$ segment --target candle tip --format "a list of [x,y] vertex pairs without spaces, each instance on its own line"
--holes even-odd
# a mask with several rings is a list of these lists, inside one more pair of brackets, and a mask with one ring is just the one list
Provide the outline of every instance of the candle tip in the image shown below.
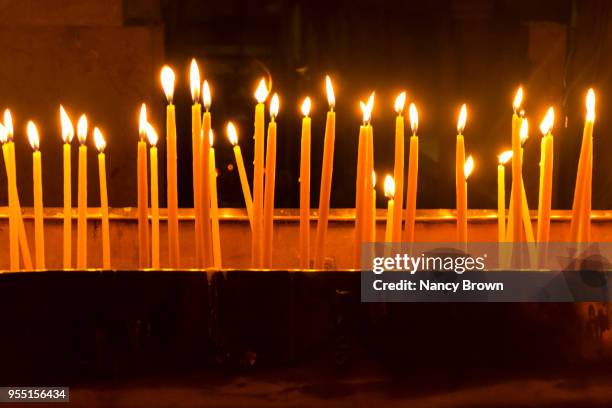
[[406,93],[407,92],[403,91],[396,97],[394,105],[395,111],[400,117],[402,113],[405,105],[406,97]]
[[331,110],[333,110],[335,106],[335,97],[334,90],[332,85],[331,78],[327,74],[325,79],[326,85],[326,90],[327,98],[330,109]]
[[210,109],[211,105],[211,92],[209,84],[207,80],[204,80],[203,85],[202,83],[203,102],[204,106],[207,111]]
[[499,164],[505,165],[503,164],[505,164],[511,159],[513,155],[513,151],[511,150],[507,150],[509,151],[505,151],[498,156]]
[[523,91],[522,86],[520,86],[517,91],[513,102],[513,108],[515,112],[519,109],[522,103],[523,95]]
[[409,116],[411,127],[411,129],[413,133],[413,135],[416,135],[418,128],[419,119],[418,118],[418,112],[416,107],[414,103],[411,103],[409,107]]
[[40,143],[38,131],[36,126],[34,122],[30,120],[27,123],[26,131],[29,142],[31,146],[35,151],[39,151],[39,143]]
[[147,118],[147,110],[146,105],[144,102],[141,106],[139,117],[139,136],[141,141],[145,139],[146,133],[146,126],[148,121]]
[[236,146],[238,142],[238,138],[236,129],[233,123],[230,120],[227,125],[227,132],[230,143],[234,146]]
[[586,102],[587,111],[587,115],[586,119],[591,122],[594,122],[595,114],[595,94],[593,88],[590,88],[587,93]]
[[549,107],[547,111],[545,116],[540,125],[540,130],[544,136],[550,133],[553,127],[554,123],[554,111],[553,107]]
[[276,118],[278,114],[280,105],[279,98],[277,94],[278,93],[274,93],[271,99],[270,106],[270,115],[272,119]]
[[528,120],[525,118],[523,118],[521,123],[520,132],[520,139],[521,145],[525,143],[528,138],[529,128]]
[[266,99],[268,95],[268,90],[266,86],[265,80],[263,77],[260,81],[255,93],[255,97],[258,102],[259,103],[263,103]]
[[303,102],[301,106],[301,110],[304,117],[308,117],[310,112],[311,106],[311,101],[309,97],[306,97]]
[[159,140],[158,135],[154,128],[151,124],[147,122],[145,125],[145,132],[148,140],[151,146],[156,146]]
[[474,168],[474,161],[472,156],[470,155],[467,159],[464,164],[464,175],[466,180],[468,179],[472,172]]
[[77,135],[79,142],[81,145],[85,144],[87,135],[87,130],[88,126],[87,119],[85,114],[82,114],[78,121],[77,126]]
[[174,71],[167,65],[162,68],[161,73],[161,77],[162,87],[164,91],[166,97],[169,104],[172,104],[174,89],[175,76]]
[[62,105],[60,105],[60,116],[62,136],[64,143],[71,143],[74,136],[74,129],[73,125],[69,116]]
[[461,106],[460,110],[459,117],[458,115],[457,129],[458,134],[461,135],[463,132],[465,128],[467,117],[467,108],[465,103]]
[[8,133],[8,139],[11,140],[13,139],[14,130],[12,116],[10,111],[7,107],[4,112],[4,126],[5,126]]
[[190,65],[190,86],[192,98],[194,104],[199,101],[200,91],[200,75],[198,65],[194,57]]
[[213,147],[214,143],[214,134],[212,129],[209,129],[209,136],[208,134],[209,139],[209,143],[211,148]]
[[104,137],[102,133],[99,129],[98,127],[94,127],[93,134],[94,141],[96,148],[97,149],[99,153],[103,153],[106,147],[106,142]]
[[8,132],[6,128],[3,124],[0,123],[0,143],[4,144],[4,143],[8,142]]
[[385,196],[389,199],[394,199],[395,191],[395,183],[393,177],[390,175],[386,175],[384,182],[384,192]]

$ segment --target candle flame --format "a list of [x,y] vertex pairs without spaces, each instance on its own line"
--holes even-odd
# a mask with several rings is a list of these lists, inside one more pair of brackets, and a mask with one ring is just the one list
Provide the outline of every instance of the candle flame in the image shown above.
[[271,99],[270,106],[270,115],[273,119],[277,117],[279,110],[280,103],[279,100],[277,93],[274,93]]
[[466,124],[467,116],[467,108],[465,103],[461,107],[460,112],[458,118],[457,127],[457,131],[460,136],[463,132]]
[[360,106],[362,111],[363,117],[363,123],[365,124],[370,122],[374,101],[374,93],[373,91],[367,102],[367,103],[360,102]]
[[331,80],[331,79],[327,74],[326,79],[326,90],[328,103],[331,110],[333,110],[335,106],[335,96]]
[[210,147],[212,148],[214,144],[214,137],[213,130],[211,129],[209,129],[209,139]]
[[507,150],[509,151],[505,151],[498,156],[499,161],[499,165],[500,164],[504,165],[505,164],[511,159],[513,155],[513,151],[511,150]]
[[523,118],[521,122],[520,132],[520,139],[521,145],[524,144],[528,137],[528,133],[529,127],[527,118]]
[[263,77],[260,81],[255,93],[255,97],[258,102],[259,103],[263,103],[266,99],[268,95],[268,90],[266,86],[265,80]]
[[238,137],[236,129],[233,123],[230,120],[227,125],[227,132],[230,143],[234,146],[236,146],[238,142]]
[[374,170],[372,172],[372,184],[374,188],[376,185],[376,174]]
[[77,126],[77,136],[80,144],[85,144],[87,135],[87,130],[88,126],[87,119],[85,114],[82,114],[78,121]]
[[205,79],[202,85],[203,101],[204,106],[207,111],[210,109],[211,103],[211,91],[208,83]]
[[595,116],[595,96],[594,91],[591,87],[587,92],[586,101],[586,105],[587,111],[586,120],[592,122],[594,122]]
[[64,143],[71,143],[74,136],[74,128],[70,118],[62,105],[60,105],[60,116],[62,136]]
[[414,136],[415,135],[416,135],[418,128],[418,112],[416,107],[414,103],[411,103],[409,107],[409,116],[411,127]]
[[168,103],[172,104],[174,90],[175,76],[174,71],[167,65],[162,68],[161,73],[161,77],[162,87],[166,96]]
[[553,127],[554,121],[554,111],[553,107],[549,107],[547,111],[545,116],[540,125],[540,130],[544,136],[550,133]]
[[306,97],[303,102],[301,106],[301,110],[303,115],[306,117],[309,115],[311,107],[311,101],[309,97]]
[[93,134],[94,141],[96,148],[97,149],[99,153],[103,153],[106,147],[106,141],[102,133],[99,129],[98,127],[94,127]]
[[200,93],[200,75],[198,66],[196,61],[194,57],[191,62],[190,69],[190,84],[192,99],[195,104],[199,101]]
[[515,97],[513,103],[513,108],[515,112],[520,108],[522,102],[523,96],[523,91],[522,87],[519,87],[515,95]]
[[27,135],[29,142],[31,146],[35,151],[39,151],[39,143],[40,143],[38,131],[36,126],[33,121],[31,121],[31,120],[27,122]]
[[147,115],[146,103],[142,103],[139,118],[139,136],[141,141],[145,140],[146,135]]
[[390,175],[386,175],[384,182],[384,192],[385,196],[389,199],[394,199],[395,191],[395,183],[393,177]]
[[398,115],[401,115],[405,105],[406,97],[406,91],[402,92],[396,97],[394,105],[395,110]]
[[13,136],[14,132],[12,116],[10,111],[7,107],[4,112],[4,126],[5,126],[8,133],[8,138],[9,140],[13,140]]
[[151,146],[156,146],[159,140],[158,134],[154,128],[151,124],[147,122],[145,125],[145,132],[148,140]]
[[4,143],[8,142],[8,132],[6,128],[3,124],[0,123],[0,143],[4,144]]
[[474,161],[471,155],[467,158],[467,159],[464,164],[464,175],[466,180],[468,179],[474,168]]

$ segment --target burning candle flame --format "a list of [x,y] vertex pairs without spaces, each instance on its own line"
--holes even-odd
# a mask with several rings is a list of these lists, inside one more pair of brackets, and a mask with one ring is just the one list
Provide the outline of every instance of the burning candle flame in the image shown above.
[[363,123],[366,124],[370,122],[373,107],[374,99],[374,93],[373,91],[367,102],[367,103],[360,102],[360,106],[362,111],[363,117]]
[[519,87],[516,93],[513,103],[513,108],[515,112],[520,108],[522,102],[523,96],[523,91],[522,87]]
[[276,118],[278,114],[280,105],[279,98],[277,94],[278,93],[274,93],[271,99],[270,106],[270,115],[272,119]]
[[77,126],[77,135],[79,143],[83,145],[86,141],[88,124],[87,119],[85,114],[82,114],[78,121]]
[[209,139],[210,147],[213,148],[214,142],[214,137],[213,130],[211,129],[209,129]]
[[211,91],[208,83],[207,80],[204,80],[202,87],[203,98],[203,102],[204,106],[207,111],[210,109],[211,103]]
[[31,120],[27,122],[27,135],[29,142],[31,146],[35,151],[39,151],[39,143],[40,143],[38,131],[36,126],[33,121],[31,121]]
[[464,164],[464,175],[466,180],[468,179],[474,168],[474,161],[471,155],[467,158],[467,159]]
[[405,105],[406,97],[406,91],[402,92],[396,97],[394,105],[395,111],[398,115],[401,115]]
[[414,103],[411,103],[409,107],[409,116],[411,127],[414,136],[415,135],[416,135],[418,128],[418,112],[416,107]]
[[8,138],[9,140],[13,140],[13,136],[14,132],[12,116],[10,111],[7,107],[4,112],[4,126],[5,126],[8,133]]
[[62,105],[60,105],[60,116],[62,136],[64,143],[71,143],[74,136],[74,128],[70,118]]
[[587,92],[586,101],[586,105],[587,111],[586,120],[592,122],[594,122],[595,116],[595,96],[594,91],[591,87]]
[[146,134],[147,116],[147,112],[146,105],[143,103],[141,107],[139,118],[139,136],[141,141],[145,140]]
[[234,146],[236,146],[238,142],[238,137],[236,129],[233,123],[230,120],[227,125],[227,132],[230,143]]
[[3,124],[0,123],[0,143],[4,144],[4,143],[8,142],[8,132],[6,128]]
[[461,107],[460,112],[458,118],[457,127],[457,131],[460,136],[463,132],[466,124],[467,116],[467,108],[465,103]]
[[200,75],[198,66],[196,60],[192,59],[190,67],[190,84],[192,99],[194,104],[198,102],[200,95]]
[[545,116],[540,125],[540,130],[544,136],[550,133],[553,127],[554,121],[554,111],[553,107],[549,107]]
[[159,138],[157,133],[153,126],[149,123],[147,122],[145,125],[145,132],[148,140],[151,146],[156,146],[158,142]]
[[266,86],[265,79],[262,78],[260,81],[255,93],[255,97],[259,104],[260,103],[264,103],[268,95],[268,90]]
[[106,147],[106,141],[102,133],[99,129],[98,127],[94,127],[93,134],[94,141],[96,148],[97,149],[99,153],[103,153]]
[[326,79],[326,88],[327,98],[330,109],[331,110],[333,110],[335,106],[335,96],[331,80],[329,76],[327,74]]
[[173,98],[175,78],[175,75],[173,71],[170,67],[166,65],[162,68],[161,73],[161,80],[163,89],[169,104],[172,104]]
[[374,170],[372,172],[372,184],[374,188],[376,185],[376,174]]
[[528,133],[529,129],[528,121],[525,117],[521,122],[520,133],[520,139],[521,145],[524,144],[528,137]]
[[303,115],[306,117],[309,115],[311,107],[311,101],[309,97],[306,97],[303,102],[301,106],[301,110]]
[[384,182],[384,193],[387,198],[391,200],[394,199],[395,191],[395,183],[393,177],[390,175],[386,175]]
[[500,164],[504,165],[505,164],[511,159],[513,155],[513,151],[511,150],[509,150],[502,153],[498,156],[499,161],[499,165]]

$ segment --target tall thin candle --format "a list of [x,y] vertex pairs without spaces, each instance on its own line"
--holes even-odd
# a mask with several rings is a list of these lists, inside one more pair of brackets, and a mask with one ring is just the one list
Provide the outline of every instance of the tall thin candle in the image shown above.
[[394,181],[394,191],[398,192],[396,195],[394,192],[394,207],[398,209],[393,213],[391,242],[400,242],[401,237],[403,198],[404,159],[404,119],[403,115],[406,98],[406,92],[402,92],[396,97],[394,107],[397,114],[395,125],[395,149],[393,181]]
[[94,127],[93,136],[95,145],[98,152],[98,167],[99,177],[100,203],[102,223],[102,247],[103,269],[111,269],[110,236],[108,198],[107,186],[105,150],[106,146],[106,141],[100,130],[96,127]]
[[87,268],[87,148],[86,144],[88,123],[87,125],[87,117],[83,114],[79,119],[77,126],[77,135],[79,143],[78,168],[78,193],[77,246],[77,268],[82,269]]
[[522,190],[522,169],[520,157],[521,148],[520,131],[522,119],[517,113],[521,105],[523,96],[523,91],[520,87],[517,92],[513,103],[512,130],[512,148],[514,160],[512,162],[512,188],[515,192],[510,205],[512,211],[515,215],[511,226],[513,241],[521,241],[521,219],[518,215],[522,210],[522,196],[520,193]]
[[361,248],[363,240],[363,233],[367,219],[364,215],[364,208],[366,204],[365,196],[366,192],[365,188],[366,178],[366,160],[368,144],[369,124],[371,117],[371,106],[367,103],[360,102],[363,118],[363,123],[360,127],[359,131],[357,164],[356,177],[355,223],[354,252],[354,264],[355,268],[359,268],[361,263]]
[[208,82],[205,80],[202,86],[203,104],[204,102],[205,112],[203,116],[201,137],[200,142],[201,147],[200,162],[201,169],[200,180],[200,189],[201,197],[200,201],[201,213],[201,228],[202,238],[201,242],[202,248],[202,263],[199,267],[205,267],[213,265],[213,253],[211,233],[211,219],[210,212],[211,192],[210,190],[211,180],[213,176],[210,172],[210,142],[208,135],[211,129],[211,114],[210,110],[211,104],[211,94]]
[[147,114],[146,105],[143,103],[141,107],[139,121],[139,138],[137,152],[137,187],[138,209],[138,237],[139,259],[139,268],[143,269],[149,267],[150,262],[149,239],[148,216],[148,183],[147,178],[148,174],[147,151],[146,140]]
[[[374,225],[375,221],[374,217],[376,204],[375,195],[373,192],[375,183],[374,176],[374,157],[373,134],[373,128],[370,121],[367,126],[365,169],[366,179],[365,177],[364,216],[365,221],[363,233],[362,242],[372,242],[372,239],[375,234],[375,230]],[[368,99],[368,105],[370,112],[372,112],[374,101],[374,91]],[[372,177],[367,176],[372,175]]]
[[201,141],[200,139],[202,116],[200,101],[200,89],[201,83],[199,69],[196,60],[192,59],[190,67],[190,87],[193,102],[191,114],[192,134],[192,164],[193,194],[195,237],[194,243],[195,245],[196,261],[199,267],[203,264],[202,252],[203,250],[202,243],[201,194],[200,190],[201,186],[200,178],[201,166],[200,162],[201,158]]
[[248,218],[251,226],[251,232],[253,229],[253,206],[250,188],[247,178],[243,158],[240,147],[238,144],[238,139],[236,129],[232,122],[227,123],[227,134],[231,144],[232,144],[239,176]]
[[302,120],[301,148],[300,165],[300,241],[300,269],[308,269],[310,260],[310,182],[311,138],[311,120],[309,116],[311,105],[310,97],[306,97],[302,103],[301,110],[304,116]]
[[20,267],[19,260],[19,249],[18,228],[14,191],[12,187],[12,182],[15,176],[11,165],[10,150],[8,132],[4,125],[0,125],[0,137],[2,145],[3,154],[7,179],[7,189],[9,205],[9,249],[10,271],[18,271]]
[[264,150],[265,108],[264,103],[268,95],[268,92],[264,78],[259,83],[258,87],[255,93],[255,97],[258,102],[255,109],[254,138],[254,170],[253,193],[253,217],[252,240],[252,266],[259,269],[262,265],[263,249],[263,212],[264,178]]
[[210,194],[211,198],[210,202],[211,212],[211,233],[213,253],[213,267],[218,270],[222,268],[222,259],[220,237],[218,200],[217,189],[217,176],[216,167],[215,150],[213,146],[213,139],[214,137],[211,129],[209,132],[209,139],[210,149],[209,154],[210,158],[209,163],[210,168],[209,172],[210,176]]
[[543,136],[541,144],[540,178],[538,212],[537,237],[537,242],[548,242],[550,233],[550,221],[552,190],[553,160],[553,137],[551,132],[554,121],[554,111],[552,107],[548,109],[545,117],[539,126]]
[[402,237],[404,242],[413,242],[415,235],[416,206],[418,173],[419,140],[417,135],[418,125],[418,112],[415,105],[411,102],[409,109],[409,117],[411,126],[412,134],[410,141],[409,162],[407,178],[406,201],[406,218],[403,236]]
[[463,197],[463,201],[460,205],[463,207],[463,211],[466,215],[465,230],[465,240],[461,242],[467,243],[467,203],[467,181],[472,172],[474,168],[474,161],[471,155],[466,159],[463,170],[464,170],[464,175],[463,183],[465,187],[465,194]]
[[467,164],[465,157],[465,150],[463,132],[466,123],[467,115],[466,105],[463,104],[460,110],[457,126],[456,155],[456,188],[457,232],[457,242],[467,242],[467,177],[464,170]]
[[269,269],[272,265],[273,231],[273,221],[275,188],[276,162],[276,144],[277,128],[275,120],[279,109],[279,99],[277,94],[274,94],[271,99],[270,108],[270,122],[268,126],[267,145],[265,173],[264,221],[263,232],[264,232],[263,267]]
[[506,242],[506,229],[505,190],[505,165],[512,157],[512,150],[504,152],[498,156],[498,202],[497,200],[498,208],[498,242]]
[[151,262],[152,269],[160,269],[160,249],[159,226],[159,204],[158,181],[158,151],[157,144],[159,139],[157,133],[151,124],[147,122],[146,131],[147,136],[150,146],[149,152],[150,160],[150,175],[151,187],[150,191],[151,199],[151,222],[152,226],[151,245],[151,251],[152,255]]
[[388,200],[387,209],[386,228],[385,233],[385,242],[392,242],[393,238],[394,227],[395,227],[393,222],[394,218],[394,212],[395,202],[394,198],[395,192],[395,184],[392,175],[386,175],[384,182],[384,192],[385,196]]
[[35,234],[35,253],[36,269],[45,269],[44,229],[43,208],[42,178],[41,163],[41,153],[39,149],[39,145],[40,141],[38,131],[36,126],[33,121],[28,121],[27,126],[27,133],[28,139],[33,150],[33,179]]
[[72,262],[71,258],[72,256],[72,212],[71,189],[71,143],[74,136],[74,129],[71,121],[63,106],[60,105],[60,110],[61,130],[63,142],[63,202],[64,206],[63,211],[63,268],[67,269],[71,268]]

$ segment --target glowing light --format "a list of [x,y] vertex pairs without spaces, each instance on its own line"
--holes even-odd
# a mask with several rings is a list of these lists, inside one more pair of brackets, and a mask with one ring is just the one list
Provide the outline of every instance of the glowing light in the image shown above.
[[384,192],[385,196],[389,199],[393,199],[395,194],[395,183],[393,177],[390,175],[386,175],[384,182]]
[[94,127],[93,133],[94,143],[99,153],[103,153],[106,147],[106,141],[102,133],[99,129],[98,127]]
[[328,103],[331,110],[333,110],[335,106],[335,96],[331,80],[329,76],[326,76],[326,90]]
[[214,135],[212,129],[209,129],[209,142],[211,147],[213,147],[214,143]]
[[4,143],[8,142],[8,132],[5,126],[0,123],[0,143],[4,144]]
[[156,146],[159,140],[158,134],[154,128],[150,123],[146,123],[145,126],[145,132],[148,140],[151,146]]
[[259,104],[260,103],[264,103],[268,95],[268,90],[266,86],[265,79],[262,78],[260,81],[255,93],[255,97]]
[[311,101],[309,97],[306,97],[303,102],[301,106],[301,110],[303,115],[306,117],[309,115],[311,107]]
[[414,136],[415,135],[416,135],[418,128],[418,121],[419,123],[418,116],[418,112],[416,107],[414,103],[411,103],[409,107],[409,116],[411,127]]
[[203,102],[204,106],[207,111],[210,110],[211,102],[211,91],[208,83],[207,80],[204,80],[202,87],[203,98]]
[[523,91],[522,87],[519,87],[515,95],[515,97],[513,103],[513,108],[515,112],[520,108],[522,102],[523,96]]
[[278,94],[274,93],[271,99],[270,106],[270,115],[272,118],[276,118],[278,114],[280,104]]
[[80,144],[85,144],[87,135],[87,130],[88,126],[87,119],[85,115],[86,114],[82,114],[78,121],[77,126],[77,134],[78,140]]
[[376,175],[375,171],[372,171],[372,184],[374,188],[376,185]]
[[525,117],[522,121],[520,129],[520,139],[521,145],[524,144],[528,137],[529,126],[528,121]]
[[466,180],[468,179],[474,168],[474,161],[471,155],[470,155],[465,162],[464,167],[464,175]]
[[232,122],[228,122],[227,127],[227,132],[230,143],[234,146],[236,146],[238,142],[238,137],[236,129],[233,123]]
[[141,141],[145,140],[146,135],[147,117],[147,112],[146,105],[143,103],[141,107],[139,118],[139,136]]
[[12,116],[10,111],[7,107],[4,112],[4,126],[5,126],[8,133],[8,138],[9,140],[13,140],[13,136],[14,132]]
[[544,136],[551,132],[552,127],[553,129],[554,119],[554,111],[553,107],[549,107],[547,111],[545,116],[540,125],[540,130]]
[[196,60],[192,59],[190,67],[190,84],[192,99],[195,104],[199,101],[200,93],[200,75],[198,66]]
[[29,142],[31,146],[35,151],[39,151],[39,145],[40,141],[39,138],[39,134],[36,126],[33,121],[32,122],[31,120],[27,122],[27,135]]
[[373,91],[367,102],[367,103],[360,102],[360,106],[362,111],[363,117],[363,123],[369,123],[371,119],[371,117],[374,101],[374,93]]
[[60,107],[60,116],[62,136],[64,143],[71,143],[74,136],[74,129],[73,125],[69,116],[61,104]]
[[457,128],[458,134],[462,134],[466,124],[467,116],[467,108],[465,103],[461,107],[459,115],[457,124]]
[[587,111],[586,120],[592,122],[594,122],[595,116],[595,96],[594,91],[591,87],[587,92],[586,101],[586,105]]
[[398,115],[401,115],[405,105],[406,97],[406,91],[402,92],[396,97],[394,105],[395,110]]
[[513,151],[511,150],[509,150],[502,153],[498,156],[499,163],[503,165],[504,164],[505,164],[511,159],[513,155]]
[[175,76],[174,71],[167,65],[162,68],[161,73],[161,77],[162,87],[166,96],[168,103],[172,104],[174,90]]

